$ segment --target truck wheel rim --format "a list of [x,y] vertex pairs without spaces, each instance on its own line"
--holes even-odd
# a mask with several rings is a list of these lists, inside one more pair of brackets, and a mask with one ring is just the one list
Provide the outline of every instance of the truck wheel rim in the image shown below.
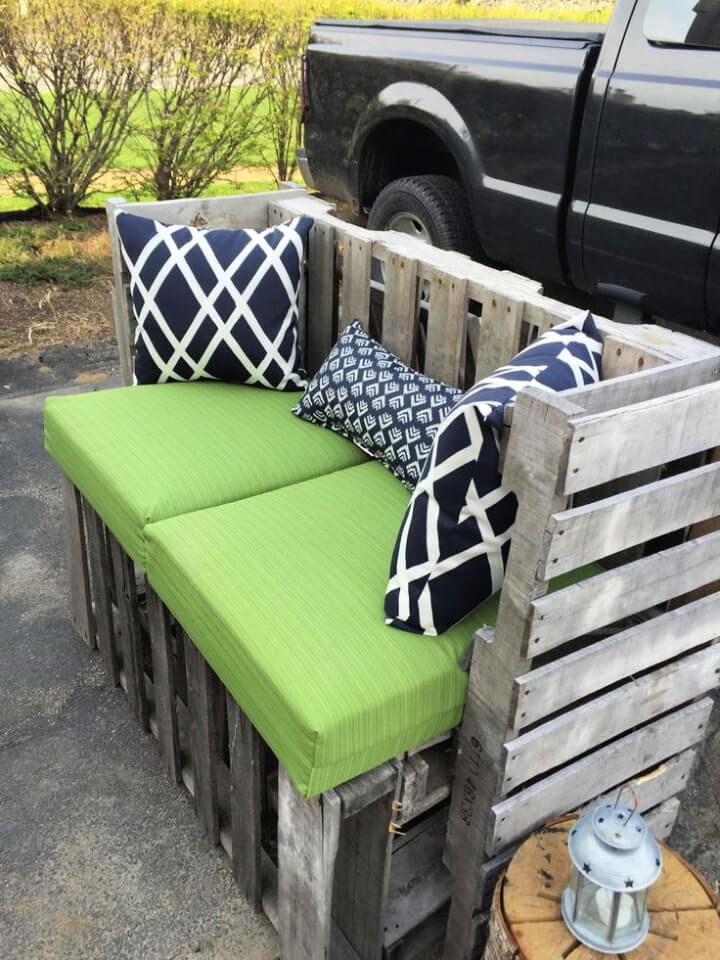
[[412,236],[431,245],[432,239],[428,230],[419,218],[407,212],[399,212],[389,219],[385,229],[403,233]]

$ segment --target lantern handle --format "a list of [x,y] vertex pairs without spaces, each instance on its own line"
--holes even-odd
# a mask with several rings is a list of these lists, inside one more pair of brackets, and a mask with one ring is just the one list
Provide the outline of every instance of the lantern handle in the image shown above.
[[632,810],[631,816],[635,814],[639,807],[639,802],[637,794],[633,787],[628,783],[627,783],[620,786],[615,802],[615,807],[619,806],[620,799],[625,790],[629,790],[632,795],[634,802],[634,806]]

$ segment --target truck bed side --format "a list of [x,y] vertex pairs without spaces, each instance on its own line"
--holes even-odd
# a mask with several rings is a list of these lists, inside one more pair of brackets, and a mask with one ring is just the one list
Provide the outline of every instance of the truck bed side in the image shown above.
[[314,26],[308,51],[309,112],[305,130],[305,144],[313,180],[323,193],[367,210],[382,187],[399,176],[445,172],[463,182],[485,255],[545,280],[565,279],[565,217],[574,174],[574,155],[587,84],[602,38],[602,31],[516,27],[511,35],[472,25],[466,29],[429,24],[372,26],[361,22],[323,21]]

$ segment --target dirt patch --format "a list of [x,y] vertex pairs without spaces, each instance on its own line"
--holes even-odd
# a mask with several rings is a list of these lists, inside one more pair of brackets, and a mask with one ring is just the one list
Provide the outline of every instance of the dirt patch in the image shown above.
[[99,282],[97,286],[65,290],[47,284],[30,287],[6,281],[0,281],[0,356],[13,356],[23,353],[36,353],[49,346],[77,341],[91,341],[110,340],[114,337],[110,292],[111,284],[109,280]]

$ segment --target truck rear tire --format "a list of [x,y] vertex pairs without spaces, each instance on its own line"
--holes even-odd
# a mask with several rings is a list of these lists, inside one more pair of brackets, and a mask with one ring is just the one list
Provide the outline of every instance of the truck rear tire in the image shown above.
[[393,229],[415,236],[440,248],[475,255],[478,245],[465,194],[461,186],[452,178],[442,175],[426,175],[400,178],[388,184],[378,195],[371,209],[368,220],[368,228],[378,230]]

